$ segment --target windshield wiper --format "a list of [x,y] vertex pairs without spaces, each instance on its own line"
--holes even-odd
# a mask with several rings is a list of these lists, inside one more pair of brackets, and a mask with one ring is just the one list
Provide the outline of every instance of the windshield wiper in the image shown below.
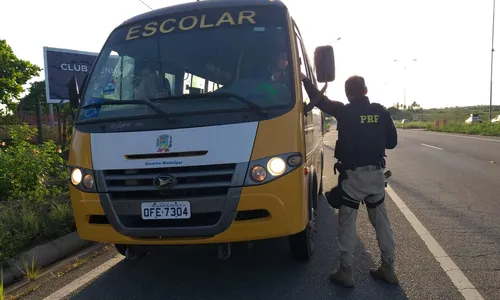
[[[130,100],[120,100],[104,99],[100,99],[101,101],[88,104],[85,105],[80,108],[82,109],[86,109],[94,107],[100,107],[104,105],[125,105],[134,104],[145,105],[147,106],[157,113],[167,118],[171,119],[172,115],[161,109],[155,105],[148,101],[144,100],[136,100],[138,99]],[[95,121],[93,120],[84,120],[80,121],[75,122],[77,123],[92,123]],[[112,118],[110,119],[114,119],[116,118]]]
[[235,99],[256,111],[263,116],[267,118],[267,113],[262,107],[243,97],[239,95],[232,93],[225,93],[211,92],[213,93],[199,94],[185,94],[177,96],[169,96],[152,99],[151,98],[151,102],[165,100],[170,100],[191,99],[214,98]]
[[105,105],[119,105],[136,104],[140,104],[148,106],[150,108],[159,114],[165,115],[166,116],[170,116],[168,113],[156,106],[150,102],[145,100],[118,100],[106,99],[102,99],[102,101],[93,103],[87,104],[80,108],[85,109],[93,107],[99,107]]

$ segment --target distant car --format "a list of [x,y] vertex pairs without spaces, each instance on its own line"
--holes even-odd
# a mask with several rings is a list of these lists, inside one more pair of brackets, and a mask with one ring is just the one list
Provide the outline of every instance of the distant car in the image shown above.
[[473,114],[470,114],[470,117],[467,119],[465,121],[466,124],[481,123],[482,123],[482,120],[477,113]]
[[491,119],[491,123],[495,123],[500,122],[500,115],[497,115],[497,116]]
[[409,121],[409,119],[404,119],[400,122],[403,123],[408,123]]

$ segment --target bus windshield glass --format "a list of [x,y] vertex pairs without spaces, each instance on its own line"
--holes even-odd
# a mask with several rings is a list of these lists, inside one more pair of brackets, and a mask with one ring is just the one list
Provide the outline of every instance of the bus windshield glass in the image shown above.
[[[112,105],[115,101],[147,100],[168,114],[210,113],[214,111],[270,111],[284,108],[288,109],[294,105],[290,50],[286,12],[282,8],[270,7],[232,7],[173,13],[119,27],[111,34],[100,54],[86,85],[78,120],[143,116],[148,117],[159,114],[148,105],[118,103],[126,105]],[[115,100],[97,108],[89,104],[107,100]]]

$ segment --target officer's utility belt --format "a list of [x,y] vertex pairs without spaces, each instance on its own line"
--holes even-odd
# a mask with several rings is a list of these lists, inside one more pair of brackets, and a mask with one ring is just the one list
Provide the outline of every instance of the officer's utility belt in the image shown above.
[[[377,170],[385,168],[385,159],[377,163],[361,165],[343,164],[340,162],[335,163],[334,168],[334,174],[338,174],[336,173],[339,172],[338,186],[334,187],[331,191],[326,193],[327,200],[332,207],[339,209],[343,205],[355,209],[359,209],[360,202],[356,200],[351,198],[348,194],[343,191],[341,187],[341,182],[347,178],[347,174],[346,170],[351,170],[353,171],[360,168],[366,168],[366,170]],[[368,203],[363,201],[360,203],[366,204],[367,208],[375,208],[384,202],[385,198],[385,197],[374,203]]]
[[376,162],[371,163],[359,164],[352,164],[337,162],[334,166],[334,171],[335,175],[337,170],[339,173],[343,171],[349,170],[354,171],[360,168],[362,169],[360,170],[366,169],[366,171],[371,170],[375,170],[384,169],[386,166],[385,158],[381,160]]

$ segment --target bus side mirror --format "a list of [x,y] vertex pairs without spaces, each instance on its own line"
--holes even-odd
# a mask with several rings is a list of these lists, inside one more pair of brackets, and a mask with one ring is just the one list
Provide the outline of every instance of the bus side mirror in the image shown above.
[[69,80],[68,87],[68,94],[71,108],[76,109],[78,109],[80,100],[78,82],[75,76],[74,76]]
[[314,59],[316,71],[316,75],[318,82],[324,83],[331,82],[335,80],[335,64],[333,47],[329,45],[324,46],[320,46],[315,49],[314,55]]

